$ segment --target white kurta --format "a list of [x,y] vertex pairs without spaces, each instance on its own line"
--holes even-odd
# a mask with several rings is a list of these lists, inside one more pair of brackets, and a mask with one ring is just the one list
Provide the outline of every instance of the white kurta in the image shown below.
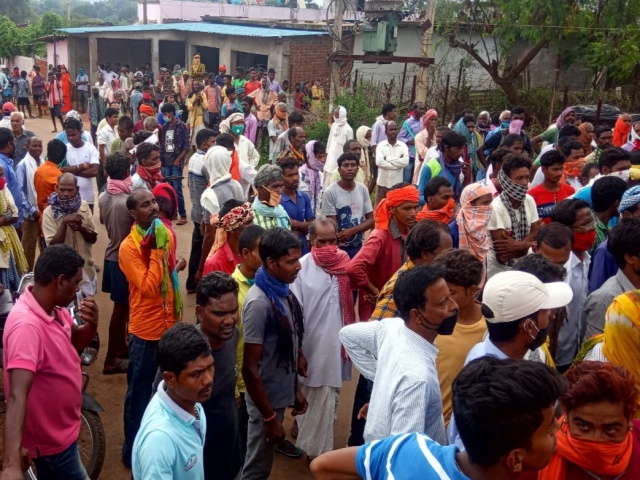
[[[313,260],[310,253],[301,258],[301,270],[292,286],[292,290],[301,304],[303,310],[305,331],[302,348],[308,363],[307,379],[300,377],[300,384],[312,387],[330,386],[340,389],[343,380],[350,380],[350,363],[347,367],[343,362],[341,353],[342,345],[338,336],[343,324],[337,277],[328,275]],[[349,374],[343,377],[343,371]]]
[[301,303],[304,315],[305,333],[302,348],[308,361],[308,378],[299,377],[301,388],[308,402],[308,408],[306,413],[297,417],[299,430],[296,445],[313,458],[333,449],[334,440],[333,431],[336,415],[339,391],[343,380],[350,380],[351,362],[342,362],[342,350],[339,334],[343,322],[337,277],[326,274],[313,260],[310,253],[301,258],[301,270],[291,289]]
[[324,171],[330,174],[337,168],[337,160],[343,153],[343,148],[346,142],[354,138],[353,130],[348,123],[341,126],[334,122],[331,127],[327,144],[327,158],[324,167]]

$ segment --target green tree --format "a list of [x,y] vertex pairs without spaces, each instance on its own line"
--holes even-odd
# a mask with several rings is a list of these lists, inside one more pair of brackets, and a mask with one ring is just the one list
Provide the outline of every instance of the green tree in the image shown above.
[[[448,39],[449,45],[465,52],[490,75],[493,80],[503,91],[511,103],[518,103],[517,79],[542,49],[550,45],[555,47],[560,65],[566,65],[578,61],[586,61],[596,73],[604,70],[614,78],[619,80],[629,76],[640,59],[640,33],[637,22],[640,17],[640,2],[635,0],[515,0],[448,0],[439,7],[437,16]],[[518,56],[512,54],[517,42],[519,48],[525,46]]]
[[11,58],[22,53],[22,50],[24,41],[24,37],[23,33],[10,18],[4,15],[0,15],[0,57],[7,58]]
[[18,24],[28,22],[31,14],[31,9],[29,0],[0,0],[0,15],[4,15],[6,16]]

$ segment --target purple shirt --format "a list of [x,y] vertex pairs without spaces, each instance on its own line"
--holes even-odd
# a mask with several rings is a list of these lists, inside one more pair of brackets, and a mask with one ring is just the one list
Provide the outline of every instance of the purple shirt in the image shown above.
[[371,138],[371,143],[370,141],[372,147],[377,145],[381,142],[388,139],[385,132],[386,128],[386,121],[382,121],[376,120],[372,127]]
[[[398,135],[398,139],[408,144],[409,151],[409,155],[411,158],[415,158],[416,152],[415,145],[409,145],[408,142],[415,140],[415,136],[420,132],[423,127],[422,123],[422,119],[416,119],[412,114],[402,125],[400,131]],[[407,130],[408,126],[413,135]]]
[[248,114],[250,115],[244,117],[245,129],[245,136],[255,145],[256,141],[257,129],[257,119],[253,113]]

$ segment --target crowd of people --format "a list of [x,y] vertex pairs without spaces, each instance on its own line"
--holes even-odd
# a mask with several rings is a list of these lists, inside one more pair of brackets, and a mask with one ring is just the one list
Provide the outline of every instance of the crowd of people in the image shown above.
[[[521,106],[497,113],[462,111],[449,124],[419,101],[402,120],[393,104],[385,104],[374,124],[351,128],[345,107],[334,108],[328,140],[306,138],[304,104],[289,101],[288,85],[277,83],[273,69],[237,69],[234,76],[207,74],[197,55],[189,69],[160,70],[157,81],[148,66],[139,71],[100,65],[101,80],[87,96],[89,129],[75,110],[66,111],[61,131],[46,145],[24,127],[24,115],[7,102],[1,107],[11,128],[0,127],[0,282],[12,291],[23,273],[33,270],[35,283],[20,297],[5,326],[3,359],[7,402],[2,480],[22,478],[22,446],[47,478],[87,479],[78,457],[81,379],[77,353],[90,341],[97,328],[98,273],[113,305],[103,375],[126,374],[122,460],[136,479],[269,479],[275,453],[295,458],[306,455],[315,478],[568,480],[640,478],[638,402],[640,327],[640,123],[623,113],[614,128],[581,122],[569,108],[543,134],[530,138],[525,129],[526,111]],[[334,450],[334,427],[341,388],[355,367],[358,373],[347,449]],[[176,228],[192,222],[190,259],[178,257]],[[97,265],[95,212],[109,236],[103,264]],[[68,105],[54,75],[48,97],[55,127],[57,95]],[[86,324],[74,327],[65,307],[74,301]],[[181,283],[195,297],[195,312],[185,312]],[[269,161],[262,165],[255,145],[269,141]],[[289,442],[283,423],[287,407],[295,418]],[[185,167],[191,207],[188,215],[183,190]],[[318,84],[310,103],[325,96]],[[57,392],[56,403],[46,401],[52,390]]]

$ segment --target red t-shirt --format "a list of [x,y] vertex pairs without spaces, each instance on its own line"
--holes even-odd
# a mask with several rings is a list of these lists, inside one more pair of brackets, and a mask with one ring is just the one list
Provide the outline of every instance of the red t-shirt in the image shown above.
[[221,271],[228,274],[232,274],[234,271],[236,266],[242,262],[242,256],[233,254],[228,243],[225,242],[223,246],[214,253],[210,258],[206,260],[203,270],[203,275],[216,271]]
[[260,82],[256,80],[257,81],[247,81],[244,86],[245,90],[245,95],[247,96],[251,94],[253,92],[257,90],[261,87],[261,83]]
[[539,218],[546,224],[551,223],[551,215],[556,205],[562,201],[575,193],[575,189],[571,186],[561,182],[559,191],[553,192],[548,190],[541,184],[529,190],[528,193],[535,201],[537,208]]

